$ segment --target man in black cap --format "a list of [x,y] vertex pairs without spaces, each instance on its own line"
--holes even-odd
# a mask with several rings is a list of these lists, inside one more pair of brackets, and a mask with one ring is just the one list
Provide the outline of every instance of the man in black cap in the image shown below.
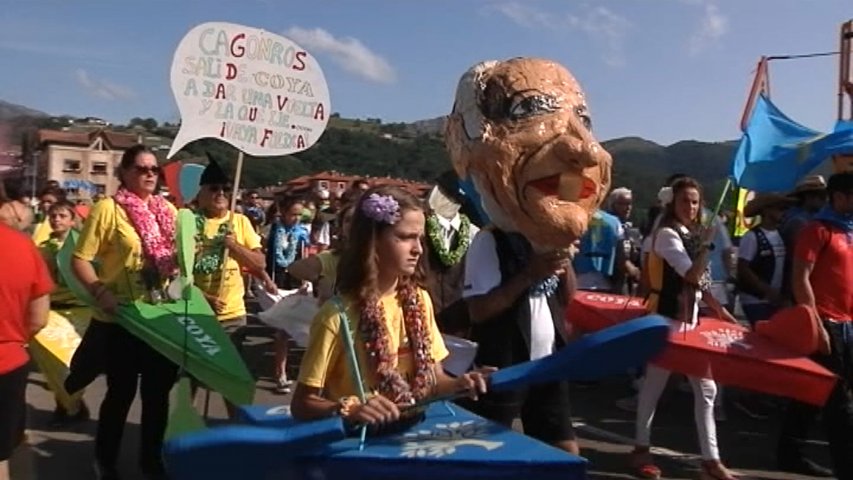
[[241,342],[237,334],[246,323],[246,309],[244,301],[245,288],[240,267],[259,274],[265,270],[265,260],[259,236],[246,216],[229,211],[229,196],[231,181],[216,161],[208,155],[209,163],[201,175],[199,192],[197,198],[196,226],[198,245],[194,268],[194,280],[214,310],[223,327],[240,349]]

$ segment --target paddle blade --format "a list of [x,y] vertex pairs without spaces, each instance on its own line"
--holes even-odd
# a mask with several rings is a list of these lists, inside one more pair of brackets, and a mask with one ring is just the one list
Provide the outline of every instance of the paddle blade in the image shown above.
[[179,209],[176,224],[176,238],[178,263],[180,268],[181,276],[191,279],[193,275],[194,261],[196,245],[196,216],[190,209]]
[[669,320],[657,315],[649,315],[587,335],[549,356],[538,360],[527,362],[502,369],[492,374],[489,389],[493,391],[501,391],[514,390],[532,385],[557,381],[590,381],[625,372],[630,368],[643,365],[663,351],[667,344],[669,333]]
[[301,423],[285,428],[270,428],[250,426],[223,426],[173,438],[165,442],[163,452],[167,471],[171,478],[181,479],[198,478],[215,479],[252,478],[297,478],[288,476],[286,466],[289,459],[326,446],[345,437],[345,432],[340,418],[330,418],[323,420]]
[[76,230],[71,230],[62,246],[56,256],[56,264],[57,270],[62,281],[73,294],[84,304],[92,307],[96,307],[96,303],[91,294],[74,274],[71,268],[71,262],[76,243],[79,236]]
[[252,403],[255,381],[233,343],[222,328],[209,304],[197,287],[191,286],[189,300],[151,304],[141,301],[119,306],[117,322],[131,333],[142,340],[159,353],[178,365],[182,365],[188,373],[212,390],[221,394],[231,402],[238,405]]
[[813,310],[803,305],[798,305],[780,310],[768,320],[758,321],[755,327],[755,331],[771,340],[776,344],[787,348],[793,353],[800,356],[808,356],[818,351],[819,337],[818,326],[820,321]]
[[206,427],[204,420],[194,407],[192,401],[192,391],[190,377],[183,376],[177,383],[173,389],[173,397],[174,407],[169,416],[165,438],[170,439],[179,436],[202,430]]

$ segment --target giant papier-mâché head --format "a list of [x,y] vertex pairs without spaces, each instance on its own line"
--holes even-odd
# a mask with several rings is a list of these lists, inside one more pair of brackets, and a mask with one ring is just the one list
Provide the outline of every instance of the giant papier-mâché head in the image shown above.
[[534,58],[515,58],[505,61],[480,62],[465,73],[458,84],[454,106],[446,126],[446,144],[455,169],[462,179],[471,179],[492,222],[501,230],[521,233],[540,251],[567,248],[585,233],[590,216],[599,206],[609,190],[612,159],[592,135],[592,121],[583,91],[577,81],[567,69],[552,61]]

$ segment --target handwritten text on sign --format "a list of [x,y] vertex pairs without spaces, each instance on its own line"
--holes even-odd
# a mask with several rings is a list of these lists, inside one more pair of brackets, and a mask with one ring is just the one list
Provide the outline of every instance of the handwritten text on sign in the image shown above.
[[182,40],[175,53],[171,73],[171,87],[181,113],[182,125],[169,153],[170,157],[188,143],[201,138],[218,138],[251,155],[262,156],[287,155],[307,149],[317,141],[328,123],[330,105],[328,88],[322,71],[315,58],[288,38],[258,29],[229,23],[206,23],[193,28]]

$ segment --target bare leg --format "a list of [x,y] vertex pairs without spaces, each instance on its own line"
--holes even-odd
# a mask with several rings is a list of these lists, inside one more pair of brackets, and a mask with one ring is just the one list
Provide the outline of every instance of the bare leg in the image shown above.
[[277,390],[281,393],[290,393],[291,383],[287,376],[286,366],[289,349],[289,336],[284,332],[277,332],[275,338],[275,359]]

